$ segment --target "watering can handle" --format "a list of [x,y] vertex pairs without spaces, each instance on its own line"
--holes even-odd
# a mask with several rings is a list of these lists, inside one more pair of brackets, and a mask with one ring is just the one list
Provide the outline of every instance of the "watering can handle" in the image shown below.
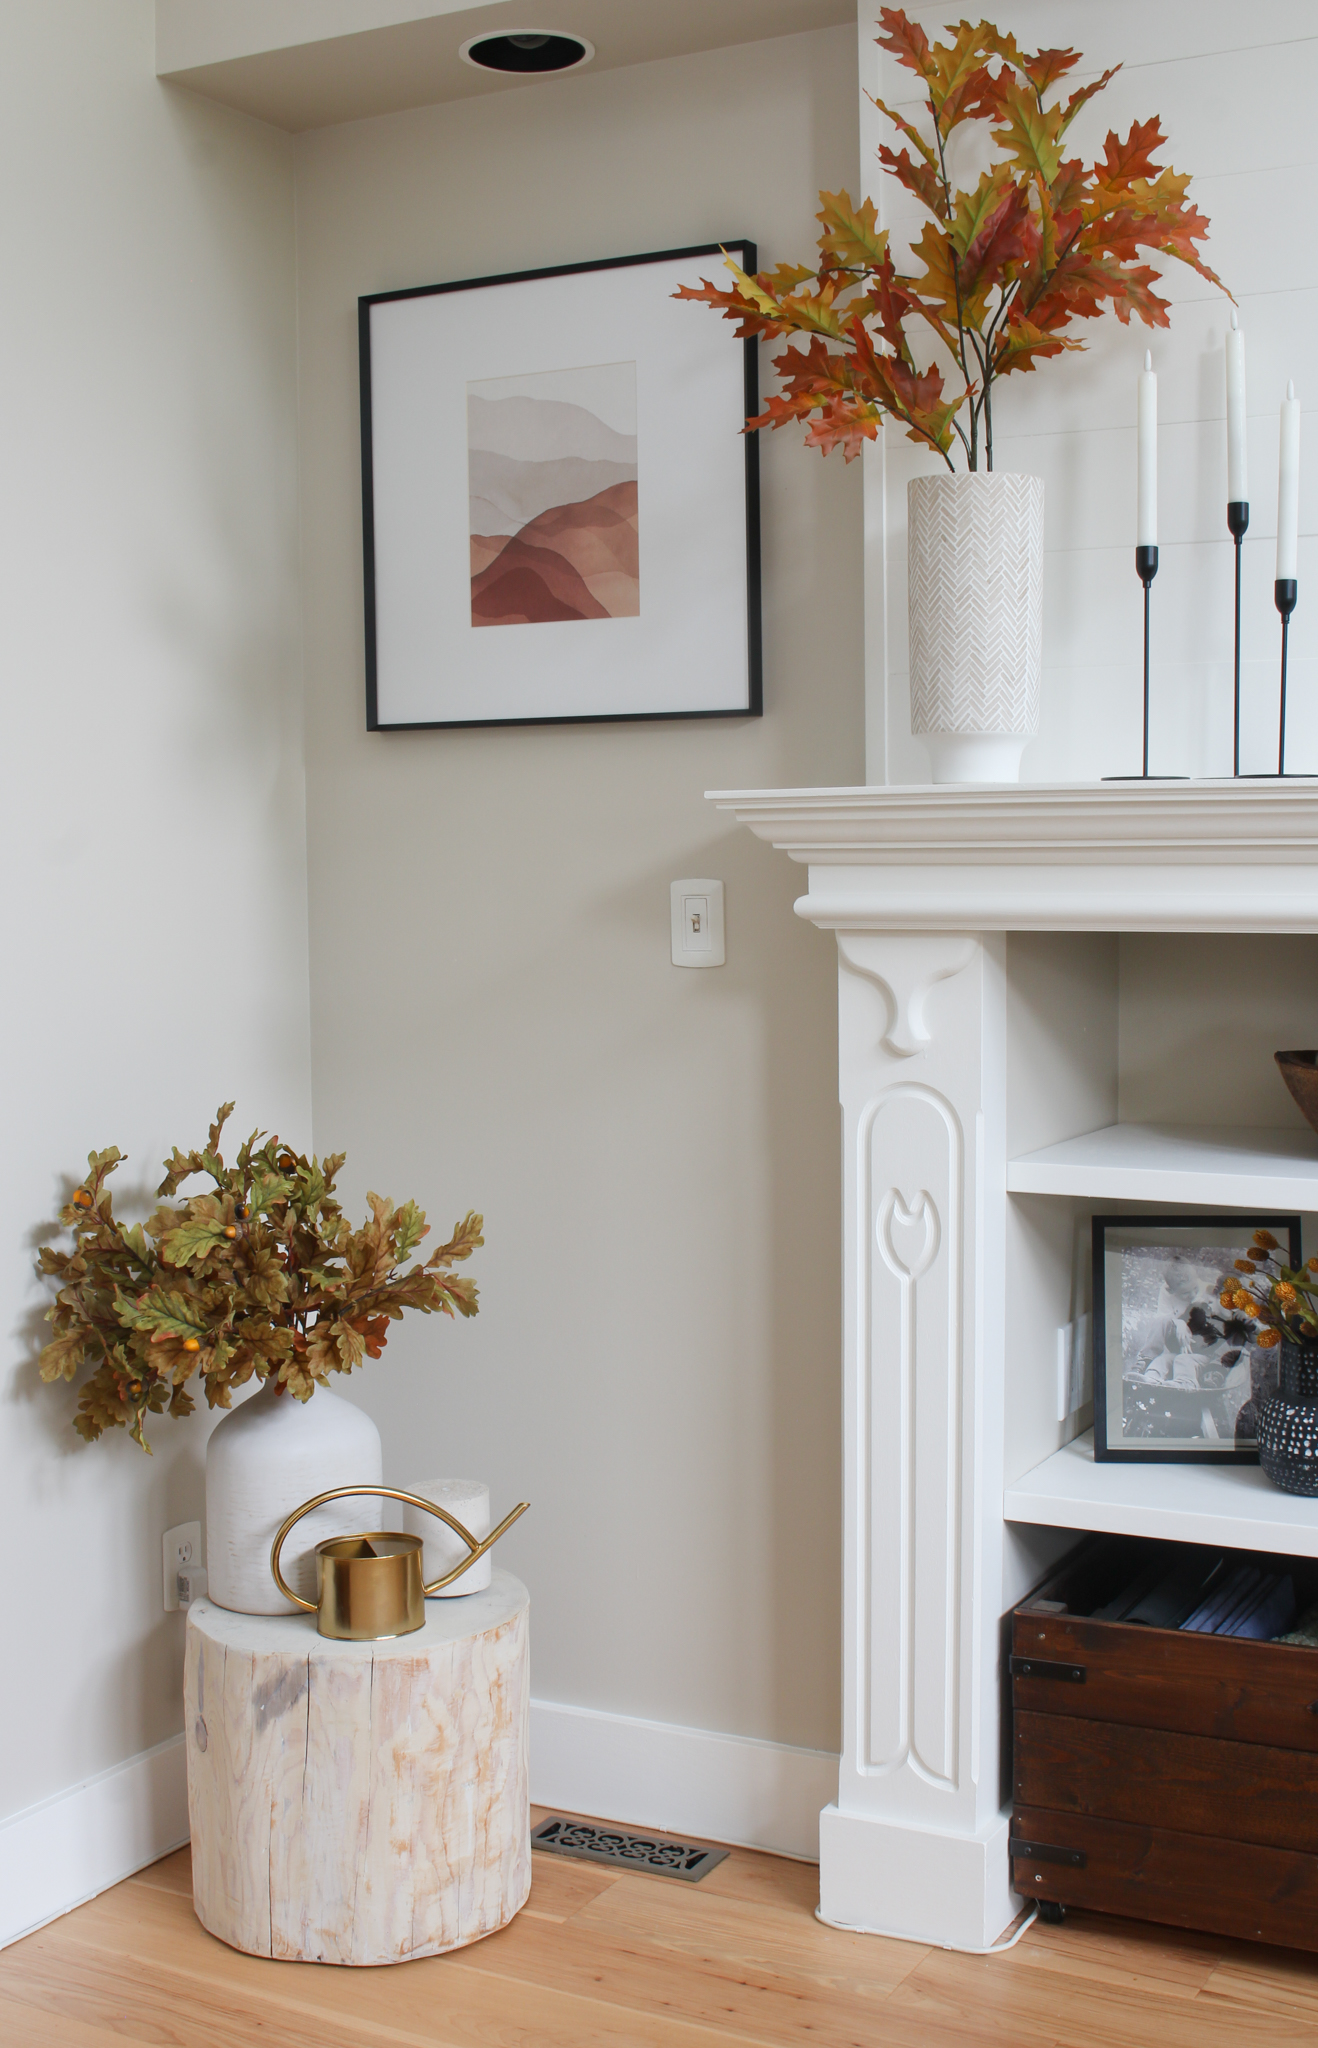
[[444,1576],[422,1588],[426,1597],[435,1594],[462,1574],[480,1557],[485,1554],[529,1507],[529,1502],[521,1502],[484,1540],[479,1541],[448,1511],[420,1496],[386,1486],[348,1486],[327,1491],[305,1502],[286,1518],[275,1536],[270,1559],[272,1575],[281,1593],[303,1611],[317,1612],[316,1603],[303,1599],[287,1584],[280,1570],[279,1559],[284,1541],[297,1522],[315,1509],[331,1501],[349,1496],[368,1495],[390,1498],[421,1509],[445,1522],[467,1544],[471,1554]]

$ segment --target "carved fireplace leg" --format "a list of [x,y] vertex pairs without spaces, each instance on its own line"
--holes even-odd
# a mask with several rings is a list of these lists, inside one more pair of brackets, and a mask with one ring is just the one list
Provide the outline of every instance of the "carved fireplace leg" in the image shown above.
[[844,1398],[844,1725],[838,1801],[821,1815],[821,1914],[836,1923],[976,1949],[991,1943],[1013,1917],[1000,1780],[998,1625],[1002,1586],[1003,1290],[1005,1191],[1005,938],[995,935],[839,932],[840,1089],[844,1113],[845,1351]]

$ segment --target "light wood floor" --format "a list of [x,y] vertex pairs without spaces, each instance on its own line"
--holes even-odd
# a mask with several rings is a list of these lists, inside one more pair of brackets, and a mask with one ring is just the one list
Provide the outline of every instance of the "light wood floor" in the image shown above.
[[14,2048],[388,2048],[715,2048],[715,2044],[810,2044],[815,2048],[952,2048],[976,2042],[1030,2048],[1247,2048],[1260,2044],[1318,2043],[1318,1958],[1077,1914],[1061,1928],[1033,1926],[1010,1954],[981,1959],[827,1929],[814,1920],[815,1869],[738,1850],[698,1885],[603,1870],[538,1853],[530,1902],[507,1930],[457,1953],[385,1969],[355,1970],[262,1961],[233,1952],[201,1930],[191,1911],[188,1853],[185,1849],[0,1954],[0,2044]]

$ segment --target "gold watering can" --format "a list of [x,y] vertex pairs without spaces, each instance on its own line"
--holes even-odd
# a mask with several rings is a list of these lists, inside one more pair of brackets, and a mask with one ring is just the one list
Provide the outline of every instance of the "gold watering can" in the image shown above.
[[[447,1510],[416,1495],[380,1485],[334,1488],[307,1501],[286,1518],[274,1539],[270,1561],[273,1577],[281,1593],[303,1611],[315,1613],[320,1635],[339,1640],[373,1640],[398,1636],[421,1629],[425,1620],[424,1599],[450,1584],[486,1553],[530,1506],[523,1501],[481,1542]],[[467,1544],[470,1555],[448,1573],[428,1585],[422,1583],[423,1538],[391,1530],[334,1537],[316,1546],[318,1601],[303,1600],[284,1580],[279,1563],[282,1546],[295,1524],[313,1510],[333,1500],[356,1495],[382,1496],[414,1506],[444,1521]]]

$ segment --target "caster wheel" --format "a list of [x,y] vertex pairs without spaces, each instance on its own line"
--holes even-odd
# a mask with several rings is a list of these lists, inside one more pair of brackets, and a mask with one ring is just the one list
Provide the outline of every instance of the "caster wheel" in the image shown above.
[[1065,1918],[1065,1908],[1062,1903],[1054,1900],[1044,1899],[1038,1901],[1038,1916],[1041,1922],[1052,1925],[1061,1925]]

